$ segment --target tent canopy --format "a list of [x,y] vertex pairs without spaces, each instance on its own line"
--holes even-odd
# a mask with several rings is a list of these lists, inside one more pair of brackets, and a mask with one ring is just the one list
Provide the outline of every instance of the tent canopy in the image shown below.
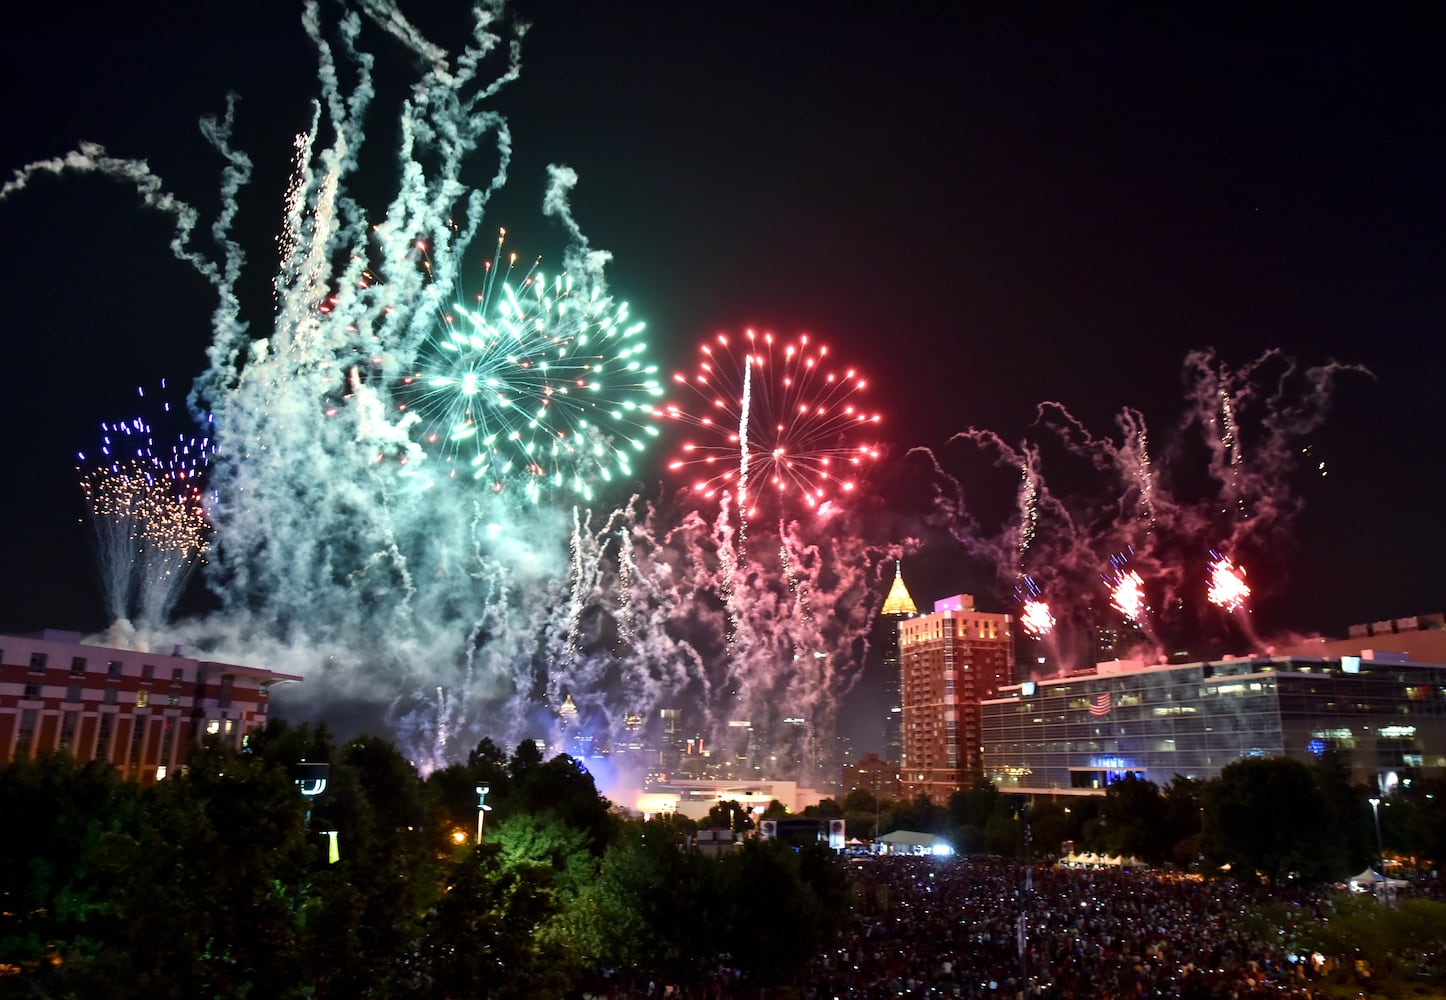
[[897,831],[878,837],[878,842],[888,850],[895,852],[911,852],[915,853],[930,852],[940,849],[948,849],[948,841],[937,835],[912,831]]
[[1406,888],[1410,883],[1405,880],[1389,878],[1373,870],[1368,867],[1358,875],[1351,877],[1348,881],[1351,886],[1357,888],[1372,888],[1383,884],[1388,888]]

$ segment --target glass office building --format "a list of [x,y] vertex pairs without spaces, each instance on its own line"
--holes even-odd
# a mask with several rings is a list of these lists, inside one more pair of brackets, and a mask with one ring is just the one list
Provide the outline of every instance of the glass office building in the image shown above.
[[1446,773],[1446,666],[1342,655],[1339,659],[1268,657],[1149,667],[1128,661],[1100,664],[1095,672],[1002,687],[999,697],[981,703],[984,774],[1002,790],[1046,794],[1096,794],[1129,772],[1165,787],[1175,774],[1208,781],[1235,759],[1248,756],[1287,756],[1307,763],[1334,748],[1357,780],[1387,792],[1398,783]]

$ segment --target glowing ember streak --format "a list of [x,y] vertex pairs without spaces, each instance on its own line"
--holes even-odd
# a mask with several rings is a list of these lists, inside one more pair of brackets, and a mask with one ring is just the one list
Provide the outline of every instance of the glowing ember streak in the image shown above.
[[738,495],[742,515],[756,515],[759,492],[772,496],[780,511],[799,506],[815,510],[828,500],[853,491],[864,468],[880,456],[876,435],[881,416],[857,401],[868,384],[854,369],[830,369],[827,346],[813,344],[806,335],[787,342],[749,330],[739,339],[722,334],[701,347],[698,367],[692,375],[674,374],[675,385],[695,396],[691,403],[672,402],[660,408],[665,417],[697,427],[698,436],[688,439],[668,468],[692,477],[691,490],[709,501],[725,491]]
[[1212,550],[1211,554],[1210,581],[1207,593],[1207,600],[1232,614],[1244,606],[1251,593],[1251,589],[1244,580],[1244,569],[1233,565],[1228,558]]
[[1041,600],[1028,600],[1024,602],[1020,620],[1021,625],[1027,634],[1035,638],[1041,638],[1051,633],[1055,625],[1055,620],[1047,603]]
[[1026,635],[1036,639],[1044,638],[1053,631],[1056,621],[1041,589],[1031,577],[1025,576],[1016,587],[1014,596],[1021,606],[1019,621]]
[[1129,570],[1119,573],[1111,592],[1111,605],[1129,621],[1138,623],[1143,615],[1148,611],[1143,592],[1143,583],[1139,573],[1133,570]]

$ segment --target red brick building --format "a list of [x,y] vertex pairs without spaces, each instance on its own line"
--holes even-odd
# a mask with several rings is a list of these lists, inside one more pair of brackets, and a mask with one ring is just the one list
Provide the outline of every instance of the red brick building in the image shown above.
[[868,791],[878,799],[895,800],[899,798],[900,788],[897,763],[881,759],[876,753],[867,753],[855,763],[845,763],[842,768],[842,789],[845,795],[853,790],[860,789]]
[[35,636],[0,635],[0,764],[66,749],[77,761],[108,760],[127,778],[148,784],[185,765],[194,747],[210,734],[239,749],[247,732],[266,723],[270,687],[302,678],[253,667],[192,659],[186,656],[86,645],[76,633],[48,630]]
[[971,595],[958,595],[935,602],[934,613],[899,621],[903,758],[900,769],[902,790],[906,800],[925,793],[934,803],[945,804],[954,792],[968,787],[983,774],[980,701],[994,698],[1002,686],[1013,683],[1014,655],[1011,615],[979,612]]

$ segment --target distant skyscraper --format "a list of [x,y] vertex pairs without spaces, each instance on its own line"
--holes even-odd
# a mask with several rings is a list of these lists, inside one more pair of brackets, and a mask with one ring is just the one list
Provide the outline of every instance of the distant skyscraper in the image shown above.
[[886,760],[895,764],[901,760],[902,750],[901,722],[902,710],[900,696],[902,675],[900,658],[899,627],[901,622],[917,616],[918,611],[902,579],[900,562],[896,562],[896,574],[879,616],[885,620],[882,645],[886,714],[884,720],[884,755]]
[[935,602],[935,612],[899,622],[901,667],[903,672],[901,785],[906,800],[923,793],[938,804],[945,804],[954,792],[968,787],[983,774],[980,701],[997,697],[999,689],[1013,681],[1014,655],[1011,615],[978,612],[970,595],[959,595]]

